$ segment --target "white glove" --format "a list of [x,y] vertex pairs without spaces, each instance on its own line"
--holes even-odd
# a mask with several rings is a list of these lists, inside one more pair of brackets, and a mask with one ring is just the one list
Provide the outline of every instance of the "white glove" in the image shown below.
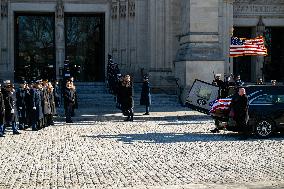
[[36,110],[36,107],[33,107],[33,110]]
[[11,112],[13,115],[15,111],[13,110],[15,109],[11,109]]
[[22,107],[19,107],[20,110],[22,110]]

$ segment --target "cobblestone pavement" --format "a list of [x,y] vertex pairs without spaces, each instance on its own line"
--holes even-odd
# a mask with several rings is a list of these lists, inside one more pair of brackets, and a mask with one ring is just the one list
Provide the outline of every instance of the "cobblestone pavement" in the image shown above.
[[136,114],[134,122],[123,122],[121,114],[113,112],[97,114],[91,111],[82,113],[81,117],[76,119],[76,123],[67,125],[59,120],[55,125],[36,132],[28,130],[17,136],[12,135],[9,130],[5,138],[0,138],[0,155],[1,159],[0,170],[0,188],[59,188],[111,188],[154,189],[163,188],[167,189],[218,188],[284,188],[284,136],[277,135],[269,139],[259,140],[253,137],[247,140],[240,140],[237,134],[228,132],[222,132],[218,134],[210,134],[209,129],[213,127],[213,121],[207,116],[183,108],[179,109],[172,109],[166,112],[153,112],[149,117],[143,116],[141,112]]

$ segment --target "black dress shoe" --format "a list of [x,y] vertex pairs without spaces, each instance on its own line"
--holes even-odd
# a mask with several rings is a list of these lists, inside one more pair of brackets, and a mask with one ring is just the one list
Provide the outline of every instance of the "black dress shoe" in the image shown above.
[[12,133],[15,135],[21,134],[21,133],[17,131]]
[[0,134],[0,137],[6,137],[2,134]]
[[149,113],[145,113],[142,115],[151,115]]
[[219,133],[219,129],[217,128],[210,130],[212,133]]

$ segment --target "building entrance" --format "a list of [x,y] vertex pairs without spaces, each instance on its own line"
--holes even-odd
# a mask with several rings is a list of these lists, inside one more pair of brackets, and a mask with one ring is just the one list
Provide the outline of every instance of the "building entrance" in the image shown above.
[[266,46],[268,50],[268,54],[269,55],[264,58],[264,70],[263,68],[265,81],[267,82],[271,80],[275,80],[283,82],[284,80],[284,34],[283,36],[284,31],[284,27],[268,27],[265,32],[265,36]]
[[104,81],[105,77],[105,18],[104,14],[87,15],[67,14],[65,17],[66,55],[66,59],[68,59],[70,63],[71,75],[78,81]]
[[52,14],[16,14],[15,17],[15,71],[14,78],[16,82],[24,78],[27,80],[45,78],[51,80],[55,79],[56,74],[55,65],[56,60],[55,55],[55,45],[54,28],[55,30],[54,15]]

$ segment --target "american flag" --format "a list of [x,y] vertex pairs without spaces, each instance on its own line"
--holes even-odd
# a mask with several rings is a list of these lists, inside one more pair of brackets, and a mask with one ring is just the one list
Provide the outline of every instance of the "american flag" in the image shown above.
[[231,38],[230,53],[230,57],[244,56],[247,55],[257,55],[266,56],[267,54],[267,50],[264,44],[264,41],[263,36],[260,36],[253,39],[246,39],[242,38],[234,37]]
[[230,98],[225,98],[223,99],[218,99],[213,102],[211,106],[210,113],[214,113],[213,114],[217,111],[215,110],[229,110],[231,102],[232,99]]

